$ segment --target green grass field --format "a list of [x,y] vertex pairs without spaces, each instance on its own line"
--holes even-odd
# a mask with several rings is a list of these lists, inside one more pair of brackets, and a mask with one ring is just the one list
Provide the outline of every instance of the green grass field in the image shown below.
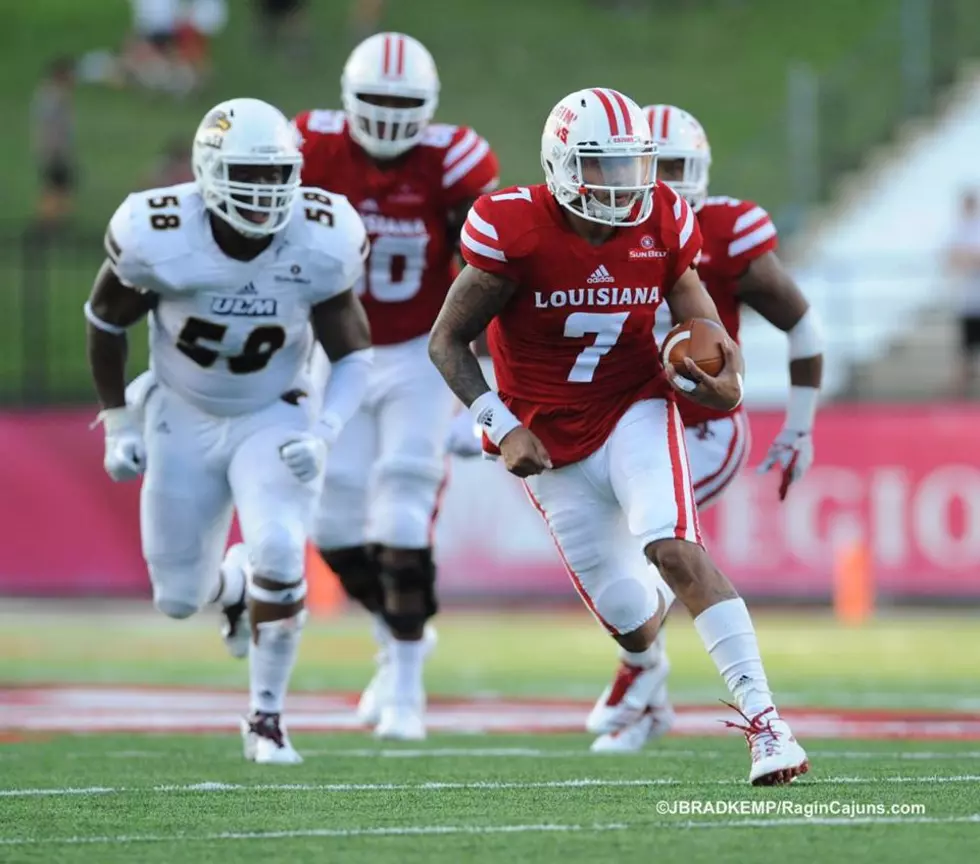
[[[634,756],[590,755],[585,734],[434,734],[422,745],[381,745],[363,731],[294,733],[307,762],[292,769],[249,765],[242,760],[232,711],[225,730],[204,734],[9,734],[0,746],[0,862],[53,862],[291,861],[398,862],[599,861],[653,855],[691,862],[739,862],[795,855],[808,862],[884,862],[926,858],[935,863],[972,861],[980,844],[980,746],[969,741],[863,740],[807,737],[813,770],[789,789],[754,789],[745,782],[749,760],[738,733],[707,736],[672,735]],[[850,629],[822,615],[760,614],[756,623],[776,697],[792,721],[794,706],[979,712],[980,634],[970,616],[886,616],[864,627]],[[211,616],[175,623],[128,606],[70,611],[10,602],[0,612],[0,685],[204,685],[240,692],[244,709],[246,667],[225,657]],[[498,699],[593,699],[614,665],[611,644],[584,612],[555,615],[446,613],[439,622],[440,643],[429,665],[428,684],[436,709],[446,697],[480,697],[491,712]],[[370,675],[373,649],[362,616],[316,620],[305,634],[295,692],[357,691]],[[726,694],[685,615],[671,622],[672,691],[677,705],[711,705]]]

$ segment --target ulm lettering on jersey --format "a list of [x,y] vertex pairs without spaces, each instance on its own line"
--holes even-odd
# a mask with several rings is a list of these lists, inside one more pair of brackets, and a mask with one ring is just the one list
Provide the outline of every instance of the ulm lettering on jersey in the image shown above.
[[656,304],[660,302],[659,286],[628,288],[607,287],[553,291],[548,294],[535,291],[535,308],[559,308],[569,306],[607,306]]
[[214,315],[224,316],[255,317],[273,317],[277,315],[277,300],[273,298],[230,296],[212,298],[211,311]]

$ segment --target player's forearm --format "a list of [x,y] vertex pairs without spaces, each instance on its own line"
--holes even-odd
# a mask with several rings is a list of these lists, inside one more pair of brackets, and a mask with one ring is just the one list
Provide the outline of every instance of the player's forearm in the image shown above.
[[87,355],[95,388],[100,405],[106,410],[125,406],[125,369],[128,352],[128,342],[126,333],[112,334],[99,329],[89,323],[87,330]]
[[721,320],[714,302],[700,281],[695,270],[689,268],[677,281],[666,297],[666,301],[671,313],[672,319],[677,322],[682,322],[697,318],[705,318],[721,325]]
[[330,375],[323,396],[321,419],[329,426],[335,428],[337,434],[355,414],[363,401],[367,391],[370,372],[373,365],[373,348],[363,348],[352,352],[332,363]]
[[474,354],[470,346],[470,340],[435,329],[429,341],[429,354],[430,358],[453,392],[468,409],[478,397],[490,390],[478,358]]
[[792,326],[786,330],[789,344],[791,390],[787,409],[786,426],[797,431],[808,432],[813,428],[822,378],[824,339],[822,326],[817,312],[811,308],[807,308]]

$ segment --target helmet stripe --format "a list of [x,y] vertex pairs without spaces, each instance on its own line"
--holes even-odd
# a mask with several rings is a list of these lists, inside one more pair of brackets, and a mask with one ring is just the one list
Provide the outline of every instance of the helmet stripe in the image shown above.
[[405,40],[404,36],[398,36],[397,53],[397,73],[400,77],[404,71],[404,56]]
[[386,76],[389,74],[391,49],[391,39],[390,35],[386,35],[384,39],[383,60],[383,68],[382,73]]
[[591,92],[597,97],[605,110],[610,130],[610,134],[615,137],[619,135],[618,123],[613,105],[604,91],[599,89],[593,89]]
[[661,136],[665,141],[668,137],[669,133],[670,111],[670,106],[666,106],[662,109],[661,132]]
[[612,89],[611,93],[622,111],[624,122],[626,135],[633,135],[633,127],[628,106],[625,99],[622,94]]
[[651,132],[655,140],[657,139],[658,113],[656,106],[648,106],[645,110],[645,115],[651,130]]

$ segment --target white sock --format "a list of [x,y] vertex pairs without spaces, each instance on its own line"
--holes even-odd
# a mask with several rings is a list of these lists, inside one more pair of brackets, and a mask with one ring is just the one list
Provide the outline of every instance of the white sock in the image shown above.
[[306,610],[302,610],[290,618],[257,624],[258,639],[250,642],[249,653],[250,707],[252,712],[281,713],[289,680],[296,660],[302,629],[307,616]]
[[423,679],[423,673],[425,654],[424,640],[404,641],[393,639],[388,646],[389,657],[392,665],[392,701],[396,704],[423,705],[425,699]]
[[694,619],[694,625],[740,709],[750,717],[773,705],[772,696],[766,677],[759,650],[755,631],[745,603],[740,597],[712,605]]
[[663,658],[665,643],[664,633],[662,628],[651,645],[645,651],[633,653],[620,646],[619,657],[623,662],[631,666],[645,668],[650,668],[660,663]]
[[211,602],[225,607],[241,602],[244,596],[247,579],[246,571],[247,563],[247,553],[243,544],[235,544],[227,551],[219,570],[219,578]]

